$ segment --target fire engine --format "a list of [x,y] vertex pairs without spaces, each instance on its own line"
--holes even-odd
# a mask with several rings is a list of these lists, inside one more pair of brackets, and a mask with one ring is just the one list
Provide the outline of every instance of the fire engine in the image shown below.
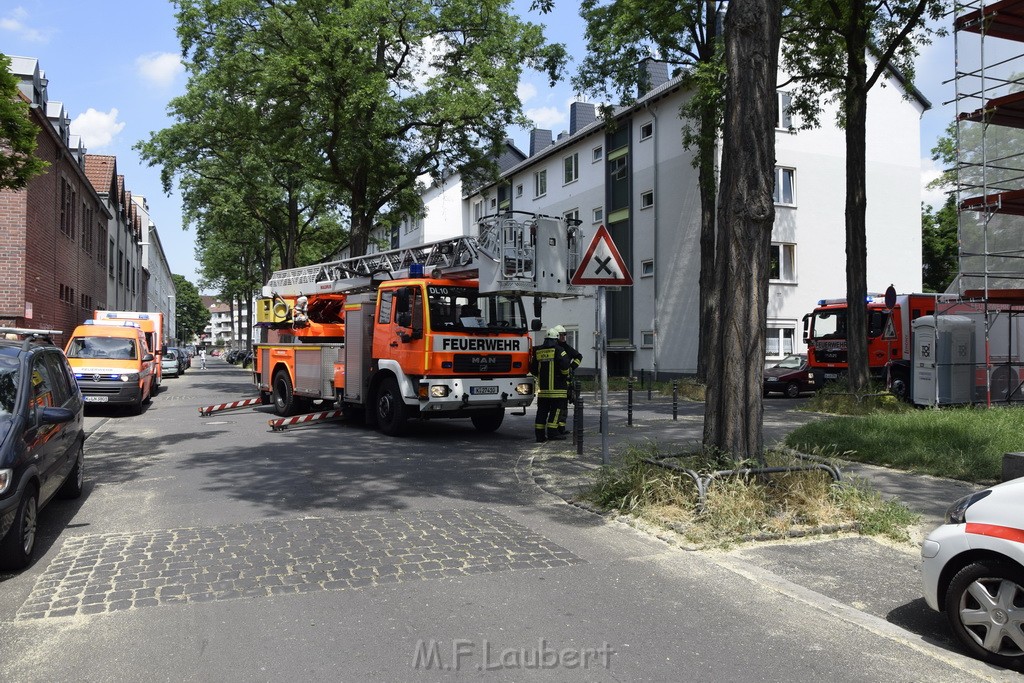
[[[579,262],[580,228],[561,218],[517,213],[481,219],[478,237],[467,236],[275,272],[257,301],[256,324],[265,329],[266,341],[255,346],[253,373],[261,399],[283,417],[311,410],[314,401],[331,401],[389,435],[400,434],[410,419],[469,418],[479,431],[489,432],[500,428],[506,409],[527,408],[534,399],[534,378],[529,374],[530,330],[540,330],[541,298],[579,294],[567,280]],[[534,296],[534,320],[528,319],[522,296]]]
[[[894,306],[890,309],[886,306],[884,294],[869,294],[866,301],[868,326],[868,357],[870,374],[877,379],[885,379],[889,368],[896,376],[895,381],[904,383],[894,387],[901,396],[905,394],[911,355],[911,322],[921,316],[935,314],[940,294],[910,294],[896,295]],[[803,340],[806,344],[809,368],[814,375],[816,386],[820,387],[827,381],[837,379],[848,370],[847,321],[848,304],[845,298],[819,300],[814,310],[803,317]]]

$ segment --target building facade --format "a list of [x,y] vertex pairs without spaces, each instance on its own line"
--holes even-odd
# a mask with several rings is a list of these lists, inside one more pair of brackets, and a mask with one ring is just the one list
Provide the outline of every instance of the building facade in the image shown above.
[[[99,309],[167,311],[174,292],[168,262],[161,248],[144,252],[147,235],[155,233],[143,200],[135,202],[118,170],[115,156],[89,155],[78,137],[70,134],[70,118],[63,104],[48,98],[48,81],[35,58],[11,57],[11,71],[19,80],[20,95],[29,105],[29,116],[39,129],[36,156],[51,164],[44,173],[32,179],[22,191],[0,190],[0,324],[59,330],[66,334]],[[163,296],[163,306],[156,306],[150,299]]]
[[[695,373],[699,343],[700,200],[693,152],[682,145],[680,109],[690,96],[679,79],[669,80],[666,67],[655,64],[649,73],[652,88],[629,107],[617,110],[612,127],[596,119],[593,104],[573,103],[570,109],[570,130],[552,139],[551,131],[533,130],[529,155],[502,172],[497,182],[471,190],[454,177],[424,193],[425,227],[441,215],[449,233],[431,229],[431,239],[475,232],[476,219],[505,210],[538,213],[580,220],[586,244],[601,224],[607,227],[635,281],[633,288],[609,289],[606,328],[608,335],[608,369],[613,374],[663,373],[667,376]],[[820,129],[799,130],[785,109],[790,95],[780,91],[776,141],[776,216],[772,236],[772,277],[769,285],[767,362],[803,350],[802,319],[820,298],[845,296],[845,143],[843,131],[827,122],[835,121],[834,111],[824,113]],[[922,97],[909,96],[898,80],[890,79],[884,88],[872,89],[868,105],[867,154],[867,231],[869,291],[883,291],[892,283],[901,293],[921,290],[920,115],[929,105]],[[543,326],[563,324],[577,347],[585,353],[584,367],[595,367],[596,305],[592,287],[578,298],[543,301]],[[411,246],[428,231],[422,229],[398,246]],[[461,195],[461,211],[454,210],[456,195]]]

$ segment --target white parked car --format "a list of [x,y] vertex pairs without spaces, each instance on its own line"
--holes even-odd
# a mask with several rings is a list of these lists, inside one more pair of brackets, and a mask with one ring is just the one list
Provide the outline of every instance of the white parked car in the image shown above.
[[161,367],[163,376],[168,377],[178,377],[180,373],[179,357],[177,349],[172,348],[168,348],[162,357],[161,362]]
[[947,511],[945,523],[930,534],[922,545],[924,597],[930,608],[945,613],[958,640],[976,657],[998,665],[1017,667],[1024,665],[1024,478],[1018,478],[967,496],[955,502]]

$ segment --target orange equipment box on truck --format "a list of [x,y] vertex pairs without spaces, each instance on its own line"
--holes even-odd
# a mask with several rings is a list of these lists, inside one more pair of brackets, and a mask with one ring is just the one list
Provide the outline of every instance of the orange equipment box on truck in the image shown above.
[[400,434],[409,419],[470,418],[478,431],[498,430],[507,408],[525,408],[533,402],[535,382],[529,372],[530,330],[540,329],[541,321],[528,319],[521,295],[534,295],[534,315],[539,318],[541,296],[574,296],[580,293],[567,282],[580,257],[574,246],[583,243],[578,227],[558,218],[528,214],[523,218],[510,214],[482,219],[478,238],[464,237],[274,273],[257,304],[257,325],[268,330],[268,341],[255,347],[254,378],[262,399],[283,416],[311,410],[313,400],[336,401],[340,408],[360,414],[387,434]]

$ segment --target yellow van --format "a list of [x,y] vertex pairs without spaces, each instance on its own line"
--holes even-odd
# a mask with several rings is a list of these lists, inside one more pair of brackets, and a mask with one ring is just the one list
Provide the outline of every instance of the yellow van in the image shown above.
[[155,387],[156,367],[155,357],[147,345],[145,335],[137,323],[122,321],[105,321],[87,320],[84,324],[76,327],[66,347],[65,352],[82,392],[86,404],[128,405],[133,414],[141,414],[143,403],[150,399]]

